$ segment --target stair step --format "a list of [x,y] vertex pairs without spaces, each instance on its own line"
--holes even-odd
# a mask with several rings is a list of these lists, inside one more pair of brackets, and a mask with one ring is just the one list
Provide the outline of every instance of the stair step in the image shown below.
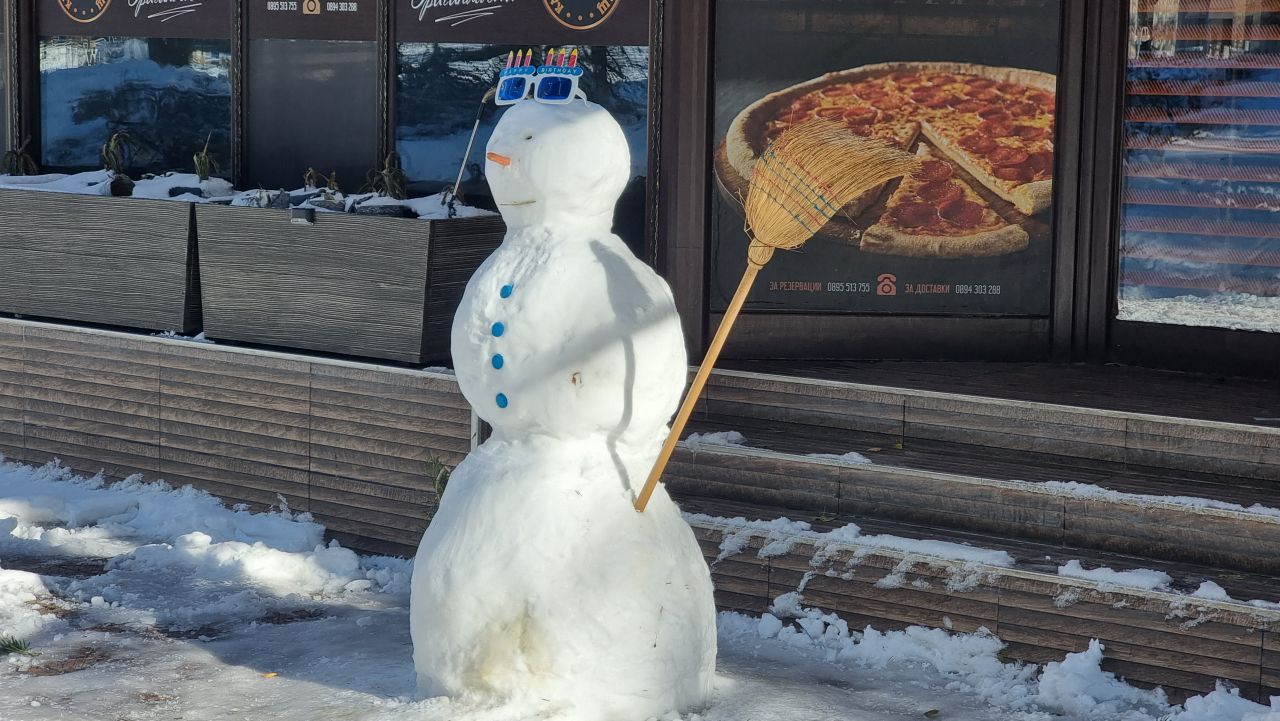
[[1126,494],[1067,484],[1002,479],[885,465],[852,463],[751,447],[698,445],[693,451],[686,444],[677,450],[664,476],[671,492],[689,499],[709,499],[797,509],[815,518],[856,516],[983,534],[997,534],[1002,538],[1102,550],[1167,561],[1189,561],[1227,569],[1280,574],[1280,511],[1201,503],[1175,496]]
[[[677,496],[695,532],[712,567],[720,607],[755,614],[766,612],[777,597],[799,590],[804,606],[837,613],[855,629],[869,624],[880,630],[923,625],[973,633],[984,627],[1006,642],[1005,657],[1040,664],[1086,648],[1090,639],[1102,640],[1106,650],[1105,668],[1138,683],[1164,686],[1175,700],[1212,690],[1218,679],[1228,679],[1247,699],[1262,700],[1280,692],[1280,606],[1253,605],[1247,600],[1275,601],[1280,589],[1272,576],[1234,572],[1186,563],[1162,562],[1094,550],[931,528],[913,524],[852,516],[805,518],[805,510]],[[1058,575],[1058,567],[1074,559],[1086,570],[1104,566],[1120,571],[1147,569],[1170,575],[1169,587],[1151,588],[1141,584]],[[780,527],[754,528],[729,520],[735,517],[766,520],[785,518],[810,521],[812,531]],[[1188,596],[1205,580],[1217,583],[1236,601]],[[848,523],[859,524],[859,535],[815,536]],[[980,561],[1002,551],[1012,558],[1001,562]],[[895,539],[930,540],[929,545],[909,544]]]
[[799,427],[832,429],[868,434],[868,441],[896,439],[905,450],[925,441],[962,444],[1175,471],[1229,476],[1264,482],[1280,482],[1280,428],[950,393],[734,371],[713,372],[702,401],[700,419],[739,419]]

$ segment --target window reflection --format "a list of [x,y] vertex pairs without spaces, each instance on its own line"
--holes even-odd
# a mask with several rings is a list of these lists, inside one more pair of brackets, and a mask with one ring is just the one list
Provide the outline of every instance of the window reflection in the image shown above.
[[326,175],[336,171],[341,188],[351,193],[364,185],[367,173],[382,165],[378,153],[377,44],[371,41],[281,39],[260,39],[249,42],[248,142],[249,160],[248,185],[290,189],[300,187],[308,167]]
[[[396,147],[416,194],[430,194],[455,182],[483,94],[494,86],[497,74],[508,53],[526,46],[475,44],[401,43],[397,47]],[[586,69],[580,85],[587,98],[609,110],[622,126],[630,148],[633,180],[621,200],[615,218],[615,231],[637,252],[643,244],[645,177],[647,169],[648,46],[590,46],[580,48],[580,64]],[[462,192],[472,203],[487,204],[488,186],[483,174],[483,150],[500,113],[491,106],[487,111],[463,176]]]
[[230,158],[230,46],[229,41],[151,38],[97,38],[59,37],[40,40],[42,164],[51,168],[75,170],[99,167],[100,146],[114,133],[125,132],[137,143],[129,168],[130,173],[159,172],[178,169],[191,172],[191,156],[203,147],[211,132],[210,151],[224,161]]
[[1131,0],[1126,92],[1124,177],[1121,234],[1118,319],[1280,332],[1280,39],[1280,9],[1239,0]]

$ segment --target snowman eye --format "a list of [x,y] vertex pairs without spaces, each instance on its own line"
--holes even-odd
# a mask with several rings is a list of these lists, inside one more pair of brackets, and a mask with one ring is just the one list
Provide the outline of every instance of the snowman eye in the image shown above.
[[524,136],[524,140],[529,141],[527,140],[532,140],[534,136],[533,135],[532,133],[526,133]]

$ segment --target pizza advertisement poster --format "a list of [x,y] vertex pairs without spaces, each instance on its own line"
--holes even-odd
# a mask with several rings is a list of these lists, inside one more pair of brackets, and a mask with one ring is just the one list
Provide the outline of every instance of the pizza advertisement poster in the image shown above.
[[819,0],[717,0],[715,41],[711,281],[711,307],[722,311],[737,285],[745,260],[746,238],[742,208],[752,167],[771,141],[791,126],[818,118],[841,123],[850,133],[879,138],[919,156],[921,171],[853,198],[803,249],[775,255],[748,300],[748,310],[771,311],[1045,316],[1049,311],[1052,287],[1054,141],[1060,8],[1058,0],[1029,0],[1021,3],[937,4],[913,0],[858,0],[838,4]]

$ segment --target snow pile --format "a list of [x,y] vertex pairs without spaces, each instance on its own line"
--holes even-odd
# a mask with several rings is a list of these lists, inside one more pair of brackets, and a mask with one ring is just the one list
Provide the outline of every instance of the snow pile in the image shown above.
[[1221,510],[1273,517],[1280,520],[1280,509],[1256,504],[1246,507],[1239,504],[1197,497],[1138,494],[1125,493],[1101,487],[1097,485],[1074,482],[1048,481],[1039,485],[1056,494],[1077,498],[1143,504],[1170,504],[1192,508]]
[[1280,721],[1280,696],[1271,696],[1269,708],[1240,697],[1238,689],[1226,687],[1219,681],[1214,691],[1206,695],[1189,698],[1180,709],[1175,707],[1173,713],[1168,716],[1168,721]]
[[731,430],[727,431],[704,433],[693,433],[684,438],[683,443],[688,450],[695,453],[699,452],[705,447],[714,447],[741,446],[746,443],[746,438],[738,431]]
[[1065,577],[1093,581],[1100,584],[1100,588],[1113,587],[1121,587],[1148,590],[1167,590],[1172,583],[1172,579],[1167,573],[1146,569],[1138,569],[1126,571],[1117,571],[1108,567],[1100,567],[1092,569],[1084,569],[1079,560],[1071,560],[1058,568],[1058,574]]
[[865,549],[878,549],[934,558],[993,566],[1008,567],[1014,565],[1014,560],[1007,552],[980,548],[945,541],[913,539],[884,534],[874,535],[863,535],[858,525],[850,523],[826,532],[813,530],[809,523],[785,518],[750,521],[743,517],[726,518],[694,513],[684,513],[685,520],[694,525],[706,525],[724,529],[718,561],[745,551],[753,537],[762,536],[765,542],[757,555],[762,558],[788,554],[796,544],[805,543],[815,546],[817,563],[840,550],[853,550],[865,553]]
[[257,513],[224,507],[216,497],[190,487],[174,489],[163,483],[127,479],[108,487],[100,477],[82,478],[53,463],[39,469],[0,461],[0,561],[9,566],[52,557],[83,564],[88,559],[110,559],[98,574],[61,583],[56,589],[63,598],[90,604],[89,612],[102,622],[190,629],[218,621],[231,609],[258,614],[309,607],[317,602],[367,591],[407,594],[410,569],[408,562],[396,559],[362,558],[335,543],[323,544],[324,529],[303,513],[293,513],[282,502],[280,511]]
[[1167,706],[1167,698],[1162,690],[1143,690],[1128,685],[1116,678],[1114,674],[1102,671],[1100,665],[1103,659],[1103,645],[1092,639],[1084,652],[1069,654],[1062,662],[1048,662],[1039,681],[1038,702],[1044,706],[1074,716],[1110,716],[1131,708],[1148,708],[1157,711]]
[[861,465],[872,464],[872,460],[861,454],[856,452],[849,452],[842,454],[818,453],[807,454],[807,457],[828,460],[832,460],[844,463]]
[[[29,638],[44,626],[45,616],[32,605],[41,597],[48,597],[49,593],[44,583],[37,574],[22,571],[0,569],[0,637]],[[9,519],[0,519],[0,532],[4,527],[4,521]]]
[[45,192],[103,196],[110,196],[110,185],[113,174],[106,170],[97,170],[70,175],[60,174],[50,174],[30,176],[18,176],[0,175],[0,189],[21,190],[36,190]]
[[[132,193],[132,197],[139,198],[174,200],[188,202],[208,202],[212,199],[232,197],[235,193],[231,183],[216,176],[202,182],[196,174],[166,173],[166,174],[137,180]],[[198,195],[189,192],[173,195],[171,191],[178,188],[199,189],[202,193]]]
[[[444,219],[449,218],[449,209],[445,201],[445,193],[440,193],[426,197],[410,199],[400,202],[408,207],[422,219]],[[491,216],[496,214],[490,211],[466,205],[461,202],[454,202],[454,218],[465,218]]]

